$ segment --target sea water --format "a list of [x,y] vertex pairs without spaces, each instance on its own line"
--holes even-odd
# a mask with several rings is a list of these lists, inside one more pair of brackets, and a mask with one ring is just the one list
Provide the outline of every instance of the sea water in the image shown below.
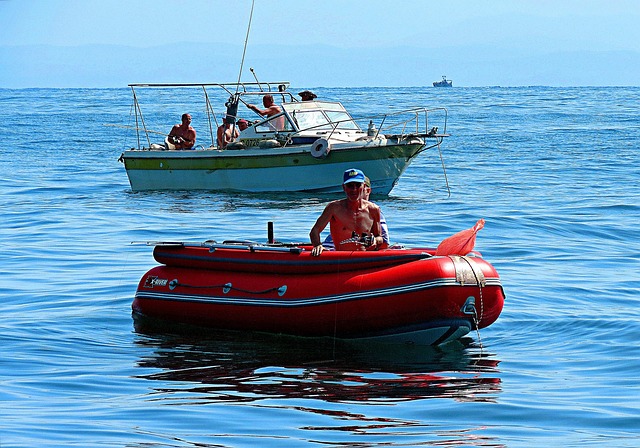
[[[122,151],[137,144],[132,126],[131,92],[127,89],[48,89],[0,90],[1,149],[0,154],[0,286],[0,447],[112,447],[487,446],[637,447],[640,434],[640,120],[640,88],[320,88],[315,89],[320,99],[339,100],[355,115],[374,114],[411,106],[447,107],[449,136],[441,146],[418,156],[388,197],[372,198],[384,209],[393,242],[428,247],[484,218],[475,248],[499,270],[506,294],[505,310],[495,324],[445,347],[354,345],[328,339],[317,340],[140,325],[131,318],[131,303],[140,277],[155,264],[148,246],[131,242],[245,239],[266,242],[268,221],[274,222],[276,240],[303,241],[327,201],[341,197],[297,194],[236,194],[209,192],[132,192],[119,157]],[[144,97],[148,126],[165,133],[183,112],[191,112],[201,143],[207,144],[204,108],[187,95],[180,104]],[[224,98],[214,98],[217,111],[222,113]]]

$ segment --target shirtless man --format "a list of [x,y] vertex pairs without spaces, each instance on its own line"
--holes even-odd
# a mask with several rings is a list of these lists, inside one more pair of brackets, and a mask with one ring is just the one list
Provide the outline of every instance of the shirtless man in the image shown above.
[[[260,115],[264,117],[271,117],[278,114],[282,112],[281,108],[274,103],[274,99],[271,94],[267,94],[263,96],[263,104],[266,109],[260,109],[256,106],[252,104],[247,104],[247,107]],[[273,122],[273,127],[277,130],[282,130],[284,127],[284,117],[280,117]]]
[[[345,199],[333,201],[328,204],[310,231],[310,238],[313,246],[312,255],[317,257],[323,252],[324,248],[321,242],[320,234],[329,223],[330,231],[337,250],[347,251],[362,250],[374,250],[383,249],[388,246],[381,235],[380,218],[380,210],[378,206],[364,199],[364,187],[365,177],[363,172],[357,169],[348,169],[343,176],[343,189],[346,195]],[[357,242],[342,243],[344,241],[352,238],[354,232],[358,235],[367,234],[371,241],[368,245]]]
[[217,132],[217,140],[218,148],[222,149],[226,147],[230,143],[234,142],[238,138],[240,133],[239,129],[235,125],[231,125],[227,122],[226,118],[223,118],[223,124],[218,127]]
[[168,142],[175,146],[175,149],[190,149],[194,146],[196,139],[196,132],[194,128],[190,126],[191,120],[191,115],[187,113],[182,115],[182,122],[173,126],[167,138]]
[[[380,211],[380,219],[381,235],[385,244],[388,246],[390,243],[388,226],[384,215],[382,211]],[[372,190],[371,187],[370,179],[365,176],[364,187],[364,194],[363,198],[368,201]],[[326,251],[327,250],[335,250],[335,245],[332,238],[331,234],[329,234],[322,243]]]

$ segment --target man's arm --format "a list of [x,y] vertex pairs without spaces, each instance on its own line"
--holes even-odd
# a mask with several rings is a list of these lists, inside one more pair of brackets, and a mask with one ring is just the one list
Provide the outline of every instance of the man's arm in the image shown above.
[[388,247],[388,241],[384,240],[381,223],[381,218],[382,214],[380,208],[376,204],[371,211],[371,216],[374,220],[371,230],[373,236],[372,240],[372,244],[366,250],[379,250],[384,249]]
[[280,106],[274,105],[271,106],[266,109],[260,109],[256,106],[252,104],[247,104],[247,107],[262,116],[266,116],[269,117],[277,114],[281,112]]
[[324,249],[321,242],[320,234],[326,227],[329,223],[333,215],[332,208],[333,203],[329,203],[325,208],[320,216],[312,228],[310,232],[310,241],[313,246],[312,253],[313,256],[319,256]]
[[262,110],[260,109],[256,106],[252,104],[247,104],[247,107],[257,113],[262,116],[267,115],[269,109]]

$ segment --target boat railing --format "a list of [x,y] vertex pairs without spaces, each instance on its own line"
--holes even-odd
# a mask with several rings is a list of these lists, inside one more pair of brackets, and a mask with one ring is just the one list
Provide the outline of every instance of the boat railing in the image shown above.
[[223,89],[230,93],[237,87],[239,92],[240,88],[244,92],[249,92],[249,89],[257,89],[263,93],[276,92],[284,88],[288,88],[290,83],[285,81],[280,81],[276,82],[246,82],[214,83],[135,83],[127,85],[131,88],[178,88],[201,87],[218,87]]
[[[446,132],[448,116],[448,110],[442,107],[434,108],[423,108],[417,107],[394,112],[369,116],[356,117],[319,124],[299,130],[295,133],[324,130],[329,126],[328,135],[324,138],[336,141],[344,140],[337,136],[338,131],[349,130],[349,127],[341,126],[346,123],[354,123],[360,132],[364,127],[358,123],[370,123],[369,132],[374,131],[373,138],[377,138],[380,134],[385,135],[390,134],[400,140],[413,137],[442,139],[447,136]],[[432,126],[433,122],[429,117],[437,113],[443,116],[438,123],[442,126],[440,132],[438,126]]]
[[290,83],[285,81],[279,81],[277,82],[245,82],[223,83],[136,83],[127,85],[132,90],[133,100],[133,109],[135,117],[135,128],[136,132],[138,149],[142,148],[141,138],[145,137],[149,149],[151,146],[151,141],[150,134],[161,134],[166,136],[167,134],[148,129],[141,108],[136,91],[136,89],[149,88],[201,88],[203,91],[211,144],[212,148],[215,144],[216,133],[214,133],[214,126],[217,131],[219,124],[209,97],[208,88],[217,88],[221,89],[231,96],[235,97],[238,101],[242,101],[239,95],[263,95],[270,94],[275,95],[280,94],[283,98],[287,97],[293,100],[293,96],[287,91]]
[[[366,130],[369,136],[376,138],[380,135],[390,135],[400,140],[416,137],[423,138],[435,138],[439,143],[446,135],[448,113],[446,108],[434,108],[414,107],[398,111],[368,116],[354,117],[347,114],[348,118],[337,120],[327,116],[328,121],[291,132],[282,132],[279,139],[285,146],[291,142],[291,137],[300,133],[323,130],[327,132],[324,138],[339,142],[354,140],[351,136],[347,137],[339,133],[345,131],[363,132],[369,122],[374,125]],[[204,83],[143,83],[129,84],[133,97],[133,110],[138,149],[142,149],[142,138],[146,139],[147,148],[152,148],[150,133],[167,136],[166,132],[158,132],[148,128],[141,108],[136,89],[149,88],[202,88],[211,143],[209,147],[215,147],[216,131],[220,124],[209,96],[208,88],[218,88],[230,95],[229,101],[236,101],[246,103],[241,96],[262,96],[269,94],[282,97],[283,102],[298,102],[287,89],[290,83],[282,81],[276,82]],[[436,113],[442,117],[438,121],[439,126],[432,126],[432,117]]]
[[[297,102],[297,101],[291,92],[287,91],[274,91],[276,92],[268,91],[258,91],[256,92],[243,92],[241,96],[255,96],[260,97],[269,94],[275,97],[279,96],[282,98],[282,102],[285,102],[285,97],[288,101],[286,102]],[[240,98],[240,101],[245,104],[247,103]]]
[[[399,134],[400,137],[405,136],[414,136],[428,138],[436,138],[439,136],[446,136],[446,131],[448,116],[448,112],[446,108],[441,107],[428,109],[429,108],[411,108],[396,112],[384,114],[381,118],[378,128],[378,133],[389,134]],[[436,112],[443,116],[441,124],[442,128],[440,135],[437,132],[438,127],[431,126],[429,117],[430,113],[433,116]],[[400,128],[400,133],[395,132],[396,128]]]

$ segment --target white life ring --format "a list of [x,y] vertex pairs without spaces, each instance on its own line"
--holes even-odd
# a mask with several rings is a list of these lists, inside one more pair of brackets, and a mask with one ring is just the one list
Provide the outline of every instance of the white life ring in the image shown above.
[[323,158],[327,157],[331,150],[331,144],[327,139],[323,138],[318,138],[313,144],[311,150],[311,155],[316,158]]

